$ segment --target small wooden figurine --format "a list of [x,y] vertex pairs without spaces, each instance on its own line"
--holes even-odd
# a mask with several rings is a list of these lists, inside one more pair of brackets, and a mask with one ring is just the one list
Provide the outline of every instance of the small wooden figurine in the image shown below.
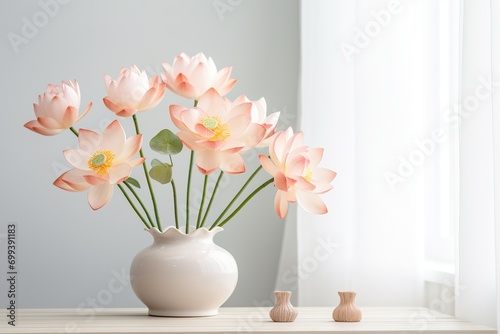
[[271,310],[269,314],[271,318],[274,322],[292,322],[297,318],[298,312],[293,306],[290,301],[291,291],[276,291],[274,292],[276,299],[276,304]]
[[355,305],[355,298],[356,294],[353,290],[349,292],[338,292],[340,298],[340,302],[338,306],[334,310],[332,316],[335,321],[340,322],[357,322],[361,321],[362,317],[362,313],[360,309]]

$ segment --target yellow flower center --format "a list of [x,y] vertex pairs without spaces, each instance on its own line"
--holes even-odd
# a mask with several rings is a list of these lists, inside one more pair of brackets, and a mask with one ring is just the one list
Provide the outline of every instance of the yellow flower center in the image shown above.
[[213,132],[213,136],[209,138],[210,140],[223,141],[230,137],[230,132],[227,124],[223,123],[219,116],[212,116],[211,117],[203,118],[201,121],[204,126],[209,130]]
[[88,167],[96,172],[100,176],[104,175],[108,173],[109,168],[113,166],[113,162],[115,155],[111,151],[107,150],[99,150],[95,152],[91,156],[88,161]]
[[310,182],[312,178],[313,174],[312,170],[308,169],[307,170],[305,175],[304,178],[307,182]]

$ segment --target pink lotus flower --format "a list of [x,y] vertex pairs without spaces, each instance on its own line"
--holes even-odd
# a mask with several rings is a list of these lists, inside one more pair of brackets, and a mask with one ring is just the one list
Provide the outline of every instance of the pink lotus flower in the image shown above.
[[138,112],[146,111],[154,107],[160,102],[164,95],[166,88],[166,84],[159,82],[158,75],[149,79],[145,71],[141,71],[134,65],[129,69],[123,68],[120,73],[117,80],[113,80],[109,75],[105,75],[105,84],[108,95],[103,99],[105,106],[119,116],[126,117],[131,116]]
[[187,147],[196,152],[196,164],[201,173],[206,175],[210,174],[220,167],[225,172],[231,174],[244,173],[245,165],[240,153],[243,150],[253,147],[262,141],[266,133],[266,126],[252,122],[253,102],[233,103],[227,99],[223,99],[213,87],[200,97],[197,108],[187,108],[177,105],[170,105],[170,111],[171,119],[180,130],[177,134]]
[[133,159],[140,149],[142,144],[142,138],[141,134],[126,139],[125,133],[119,122],[115,120],[105,128],[102,134],[84,129],[79,130],[79,148],[64,151],[65,158],[74,168],[64,173],[54,182],[55,186],[65,190],[78,192],[88,190],[88,201],[92,209],[96,210],[102,207],[111,199],[114,185],[122,182],[130,176],[132,168],[143,163],[144,158]]
[[229,79],[233,67],[226,67],[218,72],[212,58],[207,59],[203,53],[199,53],[192,58],[183,53],[174,59],[172,66],[164,62],[163,65],[165,72],[161,77],[171,91],[179,95],[190,99],[197,100],[209,89],[213,87],[218,92],[220,96],[226,95],[232,88],[236,82],[236,79]]
[[277,134],[269,149],[271,159],[263,155],[259,156],[261,164],[266,171],[274,177],[274,183],[277,189],[274,203],[276,212],[281,219],[286,216],[288,208],[288,202],[298,202],[301,207],[310,213],[319,214],[324,214],[328,211],[326,206],[321,199],[319,195],[332,189],[331,181],[335,178],[336,173],[328,169],[317,167],[322,158],[323,152],[323,148],[315,148],[311,149],[303,144],[303,133],[299,132],[293,135],[292,130],[288,129],[287,131],[282,131]]
[[254,146],[257,147],[265,147],[269,146],[273,139],[273,135],[275,134],[275,129],[279,120],[280,112],[276,112],[271,114],[267,116],[267,106],[266,102],[264,98],[254,101],[249,100],[246,96],[242,95],[233,102],[233,106],[244,103],[251,103],[252,105],[251,111],[252,123],[256,123],[261,124],[266,128],[266,132],[261,142]]
[[90,110],[92,103],[89,103],[84,112],[79,117],[78,114],[81,100],[79,87],[76,80],[73,82],[62,82],[61,85],[55,85],[49,84],[44,94],[38,96],[38,104],[34,103],[34,111],[36,116],[36,120],[29,121],[24,126],[29,129],[40,134],[48,136],[55,135],[73,126],[79,120]]

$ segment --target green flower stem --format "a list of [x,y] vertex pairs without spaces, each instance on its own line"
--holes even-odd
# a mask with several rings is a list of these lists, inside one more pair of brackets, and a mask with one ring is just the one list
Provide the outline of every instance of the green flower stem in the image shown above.
[[172,179],[170,183],[171,183],[173,195],[174,202],[174,206],[175,224],[176,228],[179,229],[178,217],[177,202],[177,194],[174,180]]
[[191,181],[193,165],[194,155],[194,151],[191,151],[189,164],[188,179],[187,183],[186,202],[186,221],[185,234],[189,233],[189,215],[190,197],[190,193]]
[[[191,151],[189,164],[188,177],[187,185],[186,198],[186,221],[185,234],[189,233],[189,214],[190,196],[190,192],[192,173],[194,157],[194,151]],[[198,101],[194,99],[194,107],[197,107]]]
[[[178,208],[177,193],[175,183],[173,179],[170,181],[172,189],[174,204],[174,211],[175,225],[177,229],[179,229],[178,212]],[[173,168],[174,165],[171,154],[170,156],[169,154],[170,164]]]
[[134,196],[138,202],[145,213],[147,217],[150,224],[151,225],[153,225],[153,221],[148,211],[140,198],[135,191],[131,185],[126,182],[123,182],[125,185],[130,191]]
[[206,192],[208,180],[208,175],[206,175],[204,176],[204,180],[203,191],[201,201],[199,210],[198,215],[196,229],[200,228],[202,214],[204,205]]
[[262,168],[262,166],[259,166],[253,173],[235,196],[230,202],[224,210],[215,221],[210,228],[210,230],[214,228],[219,222],[231,207],[252,180]]
[[133,209],[139,217],[146,227],[148,229],[150,229],[151,228],[144,218],[137,209],[135,205],[133,203],[130,198],[121,184],[118,184],[118,186],[129,203]]
[[274,181],[274,178],[271,178],[265,182],[260,186],[257,188],[249,195],[247,197],[228,217],[219,224],[217,225],[220,227],[224,226],[227,222],[233,218],[247,203],[250,199],[251,199],[259,192],[268,185]]
[[217,180],[209,202],[200,226],[201,227],[203,227],[205,223],[207,217],[213,202],[217,190],[220,182],[224,173],[222,170],[220,172]]
[[[158,229],[162,232],[162,229],[158,212],[158,209],[154,193],[149,175],[148,171],[147,170],[146,162],[143,162],[143,168],[145,176],[148,186],[152,201],[156,220]],[[134,124],[135,126],[136,134],[140,134],[140,132],[137,119],[135,114],[131,117],[133,117]],[[141,157],[144,157],[144,155],[141,147],[139,152]],[[153,223],[153,227],[155,227]]]
[[69,128],[73,133],[74,134],[78,137],[79,135],[78,131],[72,127]]

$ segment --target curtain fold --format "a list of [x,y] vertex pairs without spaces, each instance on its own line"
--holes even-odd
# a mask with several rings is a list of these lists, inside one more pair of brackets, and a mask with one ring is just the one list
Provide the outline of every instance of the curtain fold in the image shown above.
[[500,239],[494,234],[498,232],[500,207],[498,196],[500,195],[498,182],[499,172],[499,134],[498,105],[493,102],[493,96],[498,95],[499,81],[498,73],[493,72],[498,60],[498,49],[499,37],[498,24],[493,23],[498,16],[498,1],[478,0],[464,0],[462,14],[462,59],[460,69],[461,73],[460,145],[460,200],[458,246],[458,280],[456,288],[456,315],[464,319],[493,327],[497,327],[497,280],[498,256],[495,256],[495,246],[498,250]]
[[[495,175],[494,182],[495,234],[495,242],[496,251],[495,255],[496,277],[496,329],[500,328],[500,86],[498,86],[492,93],[493,135],[494,159],[494,173]],[[500,82],[500,22],[498,19],[500,16],[500,1],[496,0],[491,0],[491,13],[490,17],[492,29],[491,40],[492,45],[491,50],[491,58],[492,62],[491,67],[493,81]]]
[[305,142],[312,147],[326,147],[323,164],[338,172],[333,191],[323,196],[330,210],[326,216],[313,216],[299,209],[297,215],[299,304],[303,306],[332,305],[338,303],[337,291],[355,290],[358,294],[357,303],[363,306],[398,306],[421,305],[423,301],[421,273],[423,228],[420,219],[423,211],[422,180],[426,167],[421,167],[427,159],[419,148],[431,134],[421,112],[424,107],[424,83],[429,73],[423,55],[424,32],[420,24],[425,14],[423,4],[407,1],[395,7],[385,1],[301,1],[301,128],[305,133]]
[[[323,197],[331,213],[324,216],[312,216],[299,209],[297,213],[298,256],[298,300],[300,305],[330,305],[336,298],[336,290],[352,290],[351,279],[353,251],[351,237],[355,228],[354,186],[356,131],[354,107],[355,99],[355,68],[353,63],[347,63],[337,46],[354,27],[355,3],[348,1],[303,1],[301,5],[301,79],[300,128],[305,134],[305,142],[312,147],[327,147],[321,164],[335,170],[341,176],[335,179],[335,189]],[[340,122],[338,117],[341,110],[343,114]],[[337,29],[339,25],[348,29]]]

